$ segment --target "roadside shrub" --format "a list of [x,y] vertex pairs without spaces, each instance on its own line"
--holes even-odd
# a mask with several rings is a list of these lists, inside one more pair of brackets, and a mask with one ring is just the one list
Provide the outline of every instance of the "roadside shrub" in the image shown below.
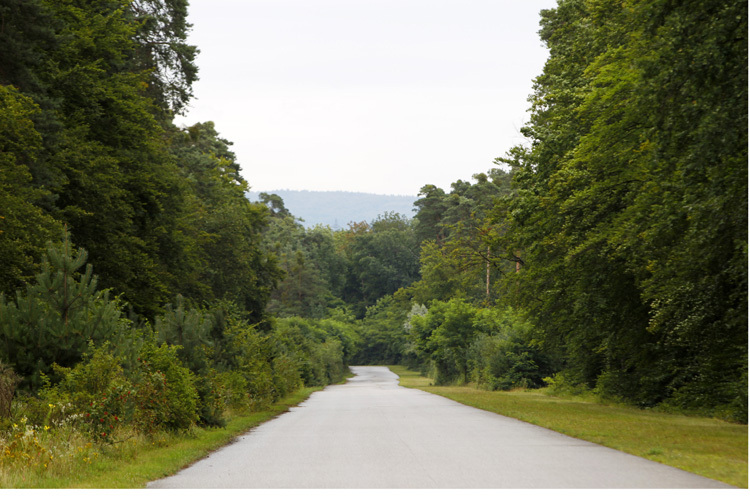
[[224,332],[228,340],[228,349],[231,353],[230,359],[233,370],[242,375],[245,381],[245,387],[249,407],[254,409],[261,408],[274,401],[275,390],[271,365],[271,347],[268,337],[259,333],[255,328],[240,321],[232,321]]
[[491,390],[509,390],[515,388],[539,388],[545,385],[544,378],[552,374],[550,360],[532,340],[532,325],[519,313],[511,308],[500,309],[496,308],[478,309],[474,322],[474,327],[479,333],[468,352],[472,380],[479,386]]
[[125,425],[133,421],[135,404],[136,400],[132,385],[127,381],[110,383],[109,388],[94,398],[85,414],[83,429],[87,431],[95,440],[111,441],[116,433]]
[[125,380],[124,373],[118,359],[104,348],[91,348],[91,354],[84,354],[82,361],[72,368],[68,368],[57,365],[53,367],[55,372],[60,376],[61,380],[58,385],[60,391],[69,394],[79,394],[92,396],[104,392],[114,383]]
[[220,372],[216,375],[217,381],[221,390],[221,394],[226,407],[233,410],[244,410],[249,406],[248,385],[246,379],[237,371],[233,371]]
[[196,309],[187,309],[184,298],[179,294],[175,300],[175,307],[171,304],[166,305],[164,314],[156,318],[155,326],[157,342],[182,346],[177,355],[185,366],[195,373],[200,373],[208,369],[210,362],[207,351],[212,345],[211,333],[214,326],[210,314]]
[[549,374],[548,363],[545,357],[536,347],[516,338],[505,339],[485,336],[477,341],[474,345],[474,362],[476,366],[474,373],[478,384],[491,390],[509,390],[513,388],[539,388],[545,385],[544,378]]
[[307,341],[306,352],[300,354],[300,372],[304,385],[308,387],[321,386],[326,384],[326,376],[325,367],[316,352],[315,344]]
[[350,317],[349,321],[345,321],[347,318],[342,314],[340,314],[341,320],[332,318],[313,321],[325,332],[326,339],[336,340],[340,343],[341,355],[340,365],[347,365],[349,361],[354,355],[358,334],[353,324],[354,319]]
[[341,380],[346,370],[346,349],[354,349],[354,336],[356,332],[346,323],[336,320],[312,320],[296,317],[279,319],[274,325],[273,336],[287,349],[288,355],[293,356],[297,364],[302,382],[308,387],[325,385]]
[[179,360],[176,352],[179,347],[163,344],[157,347],[153,342],[146,342],[141,352],[141,371],[136,382],[136,422],[138,427],[145,432],[152,432],[159,428],[170,430],[188,429],[198,421],[197,411],[199,398],[195,383],[195,377]]
[[550,395],[568,395],[575,396],[587,394],[591,394],[594,392],[584,383],[573,382],[574,378],[569,377],[563,370],[542,380],[546,384],[546,388],[545,392]]
[[256,362],[246,365],[243,374],[247,381],[248,394],[250,402],[250,408],[255,410],[264,408],[277,399],[273,379],[274,379],[271,366],[266,360],[257,360]]
[[222,380],[213,369],[207,373],[197,377],[197,381],[196,386],[199,399],[197,412],[199,425],[206,427],[222,427],[226,426],[226,420],[224,414],[226,407],[225,389],[222,384]]
[[298,363],[292,358],[287,355],[282,355],[274,358],[272,364],[272,370],[273,384],[278,397],[283,397],[297,390],[302,384],[302,379],[300,375]]
[[409,324],[410,336],[418,352],[429,356],[435,371],[435,383],[441,385],[467,382],[469,373],[468,351],[477,333],[473,324],[478,310],[474,307],[461,299],[452,299],[447,302],[433,301],[430,305],[426,315],[413,315],[410,319]]
[[[135,408],[135,390],[131,382],[126,378],[118,358],[107,351],[107,346],[92,349],[92,354],[84,356],[83,361],[72,368],[67,368],[53,365],[53,369],[62,379],[56,386],[47,386],[40,393],[40,399],[53,408],[59,406],[61,410],[68,405],[75,416],[81,420],[81,429],[97,440],[111,441],[114,434],[125,424],[132,422]],[[51,422],[56,423],[58,415],[52,414]]]
[[332,338],[325,341],[319,348],[320,357],[325,369],[326,378],[325,385],[339,382],[343,379],[345,371],[343,347],[340,341]]
[[[747,373],[742,377],[732,383],[721,381],[712,381],[714,393],[708,395],[700,389],[700,385],[710,385],[704,380],[699,383],[687,385],[674,392],[671,397],[658,405],[660,409],[673,412],[719,418],[733,423],[748,424],[748,410]],[[729,403],[717,404],[719,399],[723,399]]]
[[324,386],[332,383],[336,383],[342,380],[346,369],[343,360],[343,352],[341,344],[337,339],[332,338],[320,343],[308,342],[306,345],[307,354],[302,364],[302,378],[306,386]]

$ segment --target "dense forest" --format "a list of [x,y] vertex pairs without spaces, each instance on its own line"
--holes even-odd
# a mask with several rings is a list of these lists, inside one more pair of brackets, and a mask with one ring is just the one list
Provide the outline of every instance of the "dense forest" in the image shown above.
[[[65,427],[106,444],[129,433],[147,434],[223,424],[231,412],[261,408],[300,387],[341,381],[348,364],[402,364],[421,369],[439,384],[472,384],[492,391],[549,386],[595,392],[602,398],[648,408],[696,412],[739,422],[747,422],[747,5],[743,1],[559,0],[557,8],[541,12],[541,37],[551,54],[530,95],[531,117],[523,131],[529,142],[496,159],[497,168],[453,183],[449,192],[428,183],[420,190],[413,219],[392,211],[336,230],[328,226],[303,227],[278,194],[264,193],[253,203],[229,143],[209,121],[181,129],[172,123],[191,98],[197,48],[186,43],[188,0],[1,0],[0,5],[0,319],[0,433],[8,458],[25,438],[14,430]],[[38,454],[21,464],[47,467],[53,459]]]
[[[91,461],[92,439],[101,446],[143,435],[225,424],[228,414],[260,409],[303,386],[322,386],[343,379],[353,344],[352,332],[335,319],[319,320],[275,318],[266,308],[284,273],[268,242],[270,209],[246,199],[247,186],[228,141],[220,137],[211,121],[179,129],[172,122],[191,99],[197,48],[186,43],[188,0],[1,0],[0,5],[0,320],[0,462],[13,467],[55,468],[62,460]],[[60,438],[42,447],[48,429]]]

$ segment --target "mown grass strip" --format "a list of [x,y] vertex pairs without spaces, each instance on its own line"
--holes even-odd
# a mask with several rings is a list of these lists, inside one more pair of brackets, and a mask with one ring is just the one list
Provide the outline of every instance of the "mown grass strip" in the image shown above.
[[415,388],[446,397],[461,403],[521,420],[571,436],[619,450],[743,488],[748,488],[748,427],[707,418],[691,417],[613,405],[608,405],[547,395],[540,390],[527,391],[495,392],[463,386],[432,386],[432,380],[400,366],[388,366],[400,379],[400,384],[405,387]]
[[161,441],[124,444],[86,467],[77,468],[69,477],[43,477],[31,478],[22,484],[4,486],[31,488],[97,488],[101,489],[124,488],[144,488],[148,482],[171,475],[194,462],[204,457],[209,453],[229,443],[235,438],[254,427],[277,416],[308,398],[312,392],[322,388],[304,388],[272,405],[269,409],[241,416],[233,417],[225,428],[205,429],[197,429],[192,435],[164,437]]

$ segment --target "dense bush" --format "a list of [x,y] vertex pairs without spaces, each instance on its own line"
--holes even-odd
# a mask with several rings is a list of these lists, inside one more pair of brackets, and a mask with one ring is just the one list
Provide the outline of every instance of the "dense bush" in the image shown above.
[[360,324],[360,333],[357,338],[356,353],[351,360],[353,364],[396,364],[407,363],[409,359],[408,350],[408,337],[404,335],[403,325],[407,320],[407,316],[409,312],[409,303],[394,295],[390,295],[379,299],[376,304],[368,308],[363,319]]
[[170,430],[186,429],[197,422],[198,394],[195,384],[195,375],[181,363],[177,356],[178,347],[172,347],[165,344],[158,346],[154,343],[147,343],[141,353],[142,366],[139,375],[138,405],[146,419],[143,424],[148,425],[148,417],[152,417],[151,425],[160,426]]
[[528,388],[538,388],[545,385],[543,379],[552,373],[551,361],[533,341],[532,335],[533,327],[521,314],[511,308],[502,309],[492,308],[490,309],[480,309],[475,316],[474,327],[480,333],[470,347],[468,354],[468,362],[471,372],[471,381],[482,387],[494,390],[506,390],[517,387]]
[[551,374],[551,362],[533,342],[531,336],[532,326],[513,309],[479,308],[459,299],[453,299],[447,302],[433,301],[425,312],[420,308],[414,308],[405,326],[417,351],[428,364],[424,365],[437,384],[470,383],[492,390],[506,390],[517,387],[534,388],[544,386],[543,379]]
[[81,421],[81,428],[97,439],[109,440],[121,425],[134,422],[137,389],[127,377],[118,359],[105,349],[93,349],[91,354],[84,355],[84,360],[73,368],[54,366],[55,371],[62,379],[60,383],[53,386],[48,385],[41,392],[41,400],[58,409],[47,416],[45,424],[50,423],[58,424],[60,419],[65,418],[63,407],[71,415],[77,415]]
[[319,386],[338,382],[342,379],[348,364],[348,353],[353,351],[356,340],[356,333],[352,326],[342,321],[329,319],[325,320],[306,319],[297,317],[278,319],[275,324],[274,332],[280,342],[279,348],[287,352],[293,352],[298,362],[300,373],[303,383],[307,386]]
[[471,374],[471,380],[481,387],[493,390],[508,390],[512,388],[539,388],[545,385],[543,380],[549,373],[549,362],[536,346],[530,345],[518,336],[506,337],[483,334],[472,344],[469,354],[469,362],[473,367]]
[[435,301],[431,302],[426,315],[412,316],[410,320],[410,333],[418,350],[430,359],[434,367],[436,383],[440,384],[461,383],[468,381],[468,350],[477,333],[473,326],[477,310],[462,299],[453,299],[447,302]]
[[212,370],[196,377],[196,387],[198,395],[198,406],[197,410],[198,418],[198,424],[205,427],[222,427],[226,425],[225,411],[228,407],[228,390],[224,385],[219,373],[214,370]]

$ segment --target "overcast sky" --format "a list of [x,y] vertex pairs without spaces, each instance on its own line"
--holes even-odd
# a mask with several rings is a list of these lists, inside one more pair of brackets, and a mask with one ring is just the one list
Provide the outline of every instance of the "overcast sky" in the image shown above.
[[194,25],[189,42],[198,46],[199,81],[194,85],[195,98],[187,115],[176,120],[179,125],[212,120],[221,136],[233,142],[244,175],[253,190],[293,189],[358,191],[371,193],[416,195],[423,185],[432,183],[447,190],[453,182],[493,168],[493,160],[524,139],[519,132],[526,119],[533,78],[540,74],[548,53],[538,37],[539,10],[555,7],[556,0],[191,0],[190,22]]

